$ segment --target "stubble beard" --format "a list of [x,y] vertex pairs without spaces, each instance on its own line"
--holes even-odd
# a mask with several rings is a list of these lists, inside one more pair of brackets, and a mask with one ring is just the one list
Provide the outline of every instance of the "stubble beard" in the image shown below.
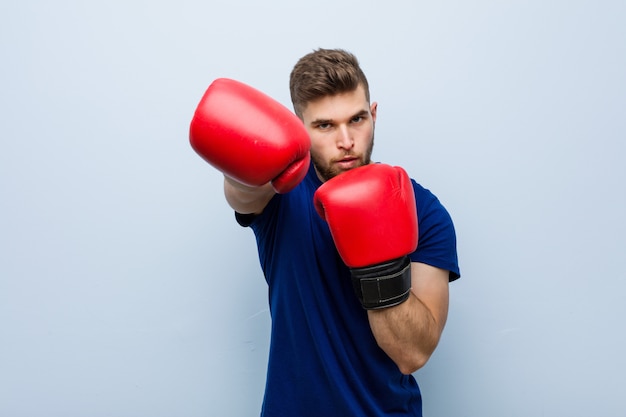
[[[311,154],[311,160],[315,167],[318,174],[324,182],[329,180],[345,171],[332,165],[335,160],[328,162],[324,161],[316,155]],[[351,169],[369,164],[371,161],[371,155],[373,151],[374,140],[374,136],[372,133],[372,138],[369,145],[364,154],[360,156],[357,166]],[[351,156],[358,156],[350,152],[346,152],[342,157]]]

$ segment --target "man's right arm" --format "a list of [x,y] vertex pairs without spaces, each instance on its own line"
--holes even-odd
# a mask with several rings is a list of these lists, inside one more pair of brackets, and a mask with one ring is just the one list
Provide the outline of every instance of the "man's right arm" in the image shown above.
[[257,187],[246,186],[226,176],[224,178],[224,191],[226,200],[232,209],[237,212],[243,214],[260,214],[271,199],[276,193],[270,183]]

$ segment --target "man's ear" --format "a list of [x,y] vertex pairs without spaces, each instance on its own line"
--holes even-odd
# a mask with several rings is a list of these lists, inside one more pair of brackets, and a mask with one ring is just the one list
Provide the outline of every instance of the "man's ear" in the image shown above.
[[378,104],[377,102],[373,102],[370,106],[370,111],[374,122],[376,121],[377,113],[377,108]]

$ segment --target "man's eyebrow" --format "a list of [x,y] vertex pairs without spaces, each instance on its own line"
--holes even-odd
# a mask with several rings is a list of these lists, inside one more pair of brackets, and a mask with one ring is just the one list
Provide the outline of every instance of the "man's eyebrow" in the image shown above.
[[311,125],[315,125],[326,124],[332,123],[334,121],[331,119],[316,119],[312,121],[311,120]]
[[353,117],[361,117],[365,116],[369,114],[369,111],[365,109],[362,110],[356,113]]
[[[334,119],[325,119],[319,118],[321,119],[316,119],[312,121],[311,120],[311,125],[330,124],[334,123]],[[362,117],[367,116],[370,112],[366,109],[364,109],[359,111],[350,117],[350,119],[352,119],[356,117]]]

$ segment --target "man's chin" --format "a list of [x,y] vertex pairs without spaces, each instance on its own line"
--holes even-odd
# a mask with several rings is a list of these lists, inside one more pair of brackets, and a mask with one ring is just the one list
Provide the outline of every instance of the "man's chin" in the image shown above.
[[362,166],[367,165],[369,161],[364,162],[361,158],[360,160],[355,160],[355,163],[351,164],[343,164],[339,163],[335,163],[329,167],[322,168],[318,165],[314,163],[315,169],[317,173],[319,178],[323,181],[327,181],[343,173]]
[[324,168],[320,168],[320,167],[316,165],[315,168],[318,178],[324,182],[329,180],[341,174],[343,172],[334,169]]

